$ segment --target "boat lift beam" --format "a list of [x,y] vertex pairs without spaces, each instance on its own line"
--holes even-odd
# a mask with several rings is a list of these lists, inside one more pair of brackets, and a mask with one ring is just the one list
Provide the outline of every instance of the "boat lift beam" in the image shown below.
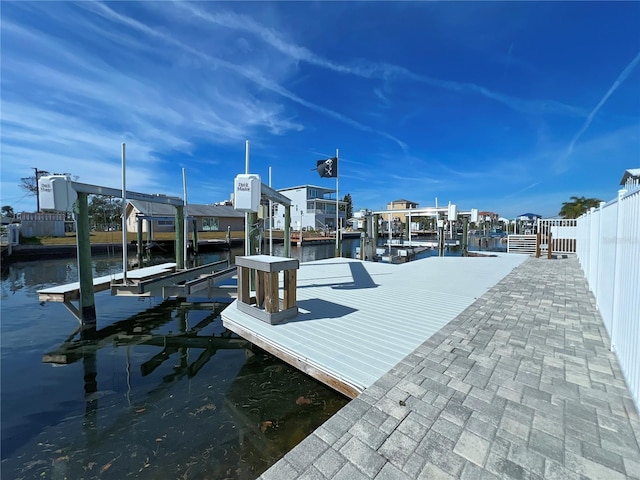
[[[148,194],[130,191],[126,190],[125,195],[128,200],[135,200],[166,204],[174,206],[183,206],[184,204],[183,200],[178,197],[173,197],[160,194]],[[114,188],[81,183],[70,181],[70,186],[77,192],[98,195],[102,195],[122,198],[122,190]]]
[[262,182],[261,189],[261,200],[265,200],[269,201],[270,200],[277,203],[281,204],[287,207],[290,207],[292,203],[291,199],[280,193],[263,183]]

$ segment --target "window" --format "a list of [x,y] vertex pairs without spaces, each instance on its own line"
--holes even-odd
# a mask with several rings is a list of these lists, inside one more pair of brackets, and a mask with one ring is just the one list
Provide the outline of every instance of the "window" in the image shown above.
[[315,202],[307,202],[307,211],[311,211],[315,209]]
[[317,189],[313,188],[309,188],[307,191],[307,198],[312,199],[312,198],[316,198],[318,197],[318,193]]
[[158,226],[172,226],[174,225],[174,221],[172,220],[158,220]]
[[202,227],[203,231],[219,231],[219,219],[216,217],[203,217],[202,222]]

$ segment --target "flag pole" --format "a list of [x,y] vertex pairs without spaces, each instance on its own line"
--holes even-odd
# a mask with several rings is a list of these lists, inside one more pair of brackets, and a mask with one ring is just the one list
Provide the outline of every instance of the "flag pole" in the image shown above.
[[[248,256],[252,253],[250,252],[249,237],[250,233],[249,222],[249,215],[246,211],[244,215],[245,225],[245,237],[244,241],[245,251],[245,255]],[[250,145],[249,140],[246,140],[245,147],[245,174],[249,174],[249,165]]]
[[[183,248],[184,268],[187,269],[188,267],[188,241],[189,237],[188,214],[187,190],[186,169],[182,167],[183,185],[183,201],[184,209],[183,213],[184,221],[184,242]],[[195,242],[196,239],[194,234],[194,241],[193,250],[194,254],[197,249]]]
[[[123,272],[123,283],[126,287],[128,283],[127,274],[128,263],[127,254],[127,233],[126,210],[126,149],[126,145],[123,141],[121,148],[122,178],[122,203],[121,207],[122,211],[122,228],[123,232],[122,241],[123,254],[122,258]],[[36,177],[36,184],[38,179]]]
[[336,175],[336,248],[335,257],[340,257],[340,251],[339,238],[340,236],[339,219],[339,166],[338,157],[339,153],[338,149],[336,149],[336,169],[337,167]]

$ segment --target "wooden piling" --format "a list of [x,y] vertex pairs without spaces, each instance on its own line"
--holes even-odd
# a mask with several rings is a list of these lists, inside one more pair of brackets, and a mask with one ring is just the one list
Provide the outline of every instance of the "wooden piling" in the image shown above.
[[250,212],[247,217],[249,224],[249,254],[254,255],[258,254],[259,244],[258,240],[259,234],[259,230],[257,226],[258,216],[256,212]]
[[96,314],[93,281],[90,236],[88,206],[88,193],[77,192],[77,209],[76,224],[78,268],[80,291],[80,320],[82,325],[91,325],[96,323]]
[[462,256],[467,258],[468,254],[468,225],[469,219],[465,216],[463,219],[463,224],[462,245]]
[[138,268],[143,268],[143,235],[142,228],[143,222],[142,218],[137,218],[137,256]]
[[290,257],[291,232],[291,206],[285,206],[285,218],[284,222],[285,224],[284,253],[284,257]]
[[198,236],[197,221],[194,217],[193,222],[193,254],[196,255],[198,254]]
[[444,236],[444,227],[440,222],[444,222],[443,220],[439,220],[438,223],[438,248],[439,256],[442,257],[444,256],[445,241]]
[[175,223],[176,226],[175,231],[176,238],[175,241],[175,255],[177,268],[181,270],[185,268],[184,259],[184,230],[185,226],[184,221],[184,206],[176,206]]

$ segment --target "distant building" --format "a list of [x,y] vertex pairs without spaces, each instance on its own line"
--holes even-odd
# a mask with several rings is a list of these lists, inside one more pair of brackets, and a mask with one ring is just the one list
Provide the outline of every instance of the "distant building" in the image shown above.
[[[196,219],[197,230],[201,232],[214,231],[226,231],[230,227],[231,231],[244,231],[244,213],[236,211],[232,206],[188,204],[187,209],[187,215]],[[142,221],[142,231],[147,232],[151,223],[151,232],[175,232],[175,207],[168,205],[143,201],[129,201],[126,210],[128,232],[137,232],[138,226],[137,219],[139,215],[150,217],[148,221]],[[192,230],[192,223],[189,223],[189,229]]]
[[499,214],[489,211],[482,211],[477,213],[480,221],[482,221],[494,223],[498,222],[499,218]]
[[625,170],[624,174],[619,184],[626,188],[631,188],[635,189],[640,187],[640,168],[635,168],[633,169],[629,169]]
[[347,224],[354,230],[361,230],[365,228],[366,224],[366,215],[371,213],[371,211],[366,209],[362,209],[353,213],[353,217],[347,220]]
[[400,210],[417,208],[419,204],[403,199],[399,199],[391,202],[387,204],[387,210]]
[[[292,230],[307,229],[319,230],[336,228],[336,197],[331,198],[331,194],[335,195],[336,190],[312,185],[301,185],[277,190],[292,201],[290,210],[291,218],[291,226]],[[273,229],[284,229],[284,217],[285,209],[283,205],[273,204]],[[340,227],[345,227],[346,215],[345,211],[339,211]],[[346,202],[338,201],[340,207],[345,206]]]
[[[418,208],[419,204],[405,199],[398,199],[387,203],[387,210],[405,210]],[[392,232],[400,232],[404,230],[409,217],[409,213],[400,213],[392,216]],[[388,224],[389,220],[387,215],[385,214],[381,216],[382,222],[381,227],[384,231],[388,231],[389,227]],[[412,221],[412,227],[414,230],[418,228],[416,223]]]

